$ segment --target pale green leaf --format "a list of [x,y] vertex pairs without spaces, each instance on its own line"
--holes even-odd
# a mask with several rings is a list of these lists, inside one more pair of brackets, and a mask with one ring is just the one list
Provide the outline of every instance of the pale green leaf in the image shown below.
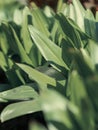
[[27,54],[28,54],[29,58],[31,59],[34,66],[35,67],[39,65],[41,61],[41,55],[38,50],[34,43],[33,43],[31,38],[30,35],[28,28],[28,26],[29,22],[33,22],[28,19],[31,18],[32,20],[32,18],[29,8],[25,7],[23,11],[23,15],[22,26],[21,33],[21,37],[23,41],[23,45]]
[[88,50],[90,54],[91,59],[93,63],[93,64],[97,65],[98,63],[98,45],[95,41],[91,40],[89,40],[88,49]]
[[55,79],[48,76],[30,67],[26,65],[22,64],[17,64],[23,71],[27,73],[30,78],[31,79],[36,81],[41,87],[40,89],[45,90],[43,89],[47,89],[43,87],[50,85],[55,86],[56,86],[56,80]]
[[22,11],[18,9],[17,8],[14,12],[13,16],[13,20],[17,25],[21,25],[22,23]]
[[33,86],[27,85],[22,85],[24,86],[20,86],[16,88],[12,89],[2,92],[0,92],[0,98],[5,99],[3,100],[14,101],[21,101],[24,100],[22,101],[29,100],[30,100],[34,98],[38,97],[38,95],[36,91],[31,87]]
[[27,54],[29,54],[32,47],[33,43],[31,40],[30,35],[28,29],[28,25],[29,21],[28,16],[30,17],[31,16],[29,8],[25,7],[23,11],[23,15],[22,18],[23,16],[22,23],[21,36],[23,40],[23,44]]
[[20,103],[14,103],[12,104],[7,106],[2,112],[0,116],[1,120],[1,122],[3,122],[14,118],[28,114],[30,114],[36,112],[41,111],[41,109],[40,104],[38,99],[34,100],[28,101],[18,102]]
[[[7,38],[4,32],[0,32],[0,47],[4,53],[5,54],[7,54],[9,50],[9,45],[7,39]],[[1,28],[3,31],[2,27]]]
[[7,66],[8,68],[7,63],[5,57],[2,51],[0,51],[0,66],[5,72],[6,70]]
[[58,0],[57,7],[57,12],[60,12],[62,9],[63,3],[64,5],[63,0]]
[[95,19],[96,17],[96,22],[98,22],[98,11],[96,11],[96,16]]
[[49,37],[50,33],[49,34],[48,28],[49,24],[47,19],[48,19],[45,15],[42,10],[38,8],[34,8],[32,11],[32,18],[34,27],[38,29],[38,30],[42,32],[48,37]]
[[75,15],[75,21],[81,29],[81,30],[85,31],[84,24],[85,8],[84,10],[84,8],[80,2],[80,0],[73,0],[74,11]]
[[[60,66],[65,68],[65,71],[67,69],[68,70],[69,69],[62,59],[61,48],[53,43],[50,39],[49,39],[43,34],[37,30],[32,26],[29,26],[29,30],[32,38],[34,42],[42,54],[44,58],[48,61],[53,62],[53,63],[59,65],[55,67],[57,67]],[[62,71],[62,70],[63,69],[59,70]],[[64,72],[64,69],[63,70]]]

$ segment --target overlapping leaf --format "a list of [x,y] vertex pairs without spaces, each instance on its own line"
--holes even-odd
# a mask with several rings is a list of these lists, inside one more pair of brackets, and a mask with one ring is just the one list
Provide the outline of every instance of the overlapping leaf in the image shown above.
[[[38,99],[35,100],[27,101],[17,103],[13,103],[13,104],[7,106],[2,112],[0,118],[2,123],[3,122],[9,120],[16,117],[28,114],[36,112],[41,111],[41,109],[40,104]],[[18,109],[17,107],[18,105]]]
[[68,69],[67,65],[63,62],[61,54],[61,48],[56,45],[49,39],[43,34],[37,30],[32,26],[29,26],[29,30],[32,38],[34,42],[42,54],[44,58],[48,61],[52,62],[50,63],[55,63],[53,64],[58,66],[56,66],[59,70],[60,68],[63,72],[65,70],[61,67],[64,67],[66,71],[67,69],[68,71]]
[[55,79],[48,76],[30,67],[26,65],[22,64],[17,64],[21,69],[27,73],[30,79],[35,80],[39,85],[41,90],[42,88],[42,90],[47,89],[44,87],[48,87],[46,86],[51,85],[55,87],[56,85],[56,80]]
[[38,95],[36,91],[34,90],[32,86],[28,85],[27,86],[25,85],[21,86],[20,86],[16,88],[8,90],[8,91],[1,92],[0,94],[0,98],[6,100],[15,102],[14,101],[16,102],[21,101],[24,100],[22,101],[29,100],[34,99],[34,98],[38,97]]

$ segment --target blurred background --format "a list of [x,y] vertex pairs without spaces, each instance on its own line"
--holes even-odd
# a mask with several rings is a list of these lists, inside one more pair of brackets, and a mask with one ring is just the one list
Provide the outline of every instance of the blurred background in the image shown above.
[[[52,7],[56,6],[58,0],[16,0],[21,2],[24,3],[29,3],[30,5],[31,2],[35,2],[37,5],[41,7],[42,6],[45,4],[47,4],[51,6]],[[91,8],[94,7],[94,8],[98,7],[98,0],[80,0],[83,5],[87,8]],[[69,3],[73,1],[71,0],[64,0],[65,2],[69,2]]]
[[[55,11],[58,0],[20,0],[23,1],[29,4],[32,2],[35,2],[37,6],[42,7],[47,4],[48,5],[54,9]],[[93,12],[94,14],[97,10],[98,12],[98,0],[80,0],[82,4],[85,8],[90,8]],[[72,0],[62,0],[65,2],[72,3]]]
[[[29,2],[34,2],[39,6],[43,6],[41,5],[47,4],[53,7],[56,5],[58,0],[27,0],[26,2],[31,3]],[[98,0],[80,0],[83,5],[87,8],[98,7]],[[68,1],[69,3],[73,1],[72,0],[64,0],[66,3]],[[22,0],[20,1],[24,1],[26,0]]]

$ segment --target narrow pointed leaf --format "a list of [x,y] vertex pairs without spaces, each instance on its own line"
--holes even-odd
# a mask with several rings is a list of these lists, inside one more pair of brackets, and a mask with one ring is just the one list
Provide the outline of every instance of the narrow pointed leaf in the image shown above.
[[30,67],[26,65],[22,64],[17,64],[23,71],[27,73],[30,78],[30,79],[34,80],[40,85],[41,84],[42,89],[41,87],[42,90],[46,88],[42,88],[45,86],[49,85],[49,84],[53,86],[56,86],[56,82],[55,79],[48,76]]
[[16,33],[14,29],[12,28],[11,28],[16,42],[16,46],[15,44],[16,48],[16,52],[17,50],[16,54],[18,52],[21,58],[22,62],[24,62],[28,64],[33,65],[33,64],[31,60],[26,53],[23,47],[22,46],[21,42],[20,42]]
[[28,29],[29,18],[27,18],[31,16],[29,8],[25,7],[23,11],[23,16],[22,25],[21,36],[23,40],[23,44],[27,54],[29,54],[30,51],[33,43],[31,40],[30,35]]
[[84,24],[84,20],[85,10],[81,3],[80,4],[80,0],[73,0],[74,11],[76,19],[75,17],[75,21],[82,30],[85,31]]
[[63,67],[68,70],[68,67],[67,66],[62,59],[61,52],[61,48],[56,45],[43,34],[37,30],[32,26],[29,26],[29,30],[32,38],[34,42],[42,54],[44,58],[48,61],[53,62],[58,65],[62,67]]
[[40,9],[36,7],[36,9],[35,7],[32,11],[32,16],[33,20],[32,18],[33,22],[34,27],[35,27],[40,31],[44,33],[48,38],[50,34],[48,30],[48,28],[49,24],[47,18],[41,9]]

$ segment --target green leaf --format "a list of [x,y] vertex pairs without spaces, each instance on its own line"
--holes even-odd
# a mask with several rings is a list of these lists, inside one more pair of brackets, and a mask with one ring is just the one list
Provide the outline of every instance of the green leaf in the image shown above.
[[37,70],[53,78],[63,86],[65,86],[66,82],[66,79],[63,74],[52,67],[50,67],[43,65],[45,66],[40,66],[36,68]]
[[[3,54],[7,54],[9,50],[9,45],[7,39],[7,38],[4,32],[0,32],[0,46],[1,50],[5,53]],[[2,28],[2,27],[1,26],[1,28]]]
[[58,45],[59,46],[61,46],[61,42],[63,37],[64,37],[64,33],[58,21],[56,20],[55,19],[52,30],[51,31],[51,35],[52,41]]
[[16,42],[15,49],[16,53],[18,53],[21,58],[22,62],[24,62],[33,66],[33,64],[31,60],[26,53],[23,47],[22,48],[22,44],[21,44],[17,35],[14,29],[11,27],[12,31],[14,37]]
[[[30,21],[29,18],[32,18],[30,11],[26,6],[23,11],[23,15],[22,26],[21,33],[21,37],[23,41],[23,45],[25,49],[27,54],[28,54],[29,58],[31,59],[34,66],[35,67],[41,64],[40,61],[41,63],[41,55],[38,50],[34,43],[32,42],[28,28],[28,25]],[[40,56],[40,60],[39,58]]]
[[65,63],[69,66],[70,66],[73,60],[73,53],[77,50],[74,44],[71,40],[70,38],[66,37],[64,38],[63,38],[61,43],[62,53],[62,57]]
[[23,10],[23,14],[22,18],[23,16],[22,23],[21,36],[23,40],[23,44],[27,54],[29,54],[30,51],[32,47],[33,43],[30,37],[29,31],[28,30],[28,26],[29,20],[28,15],[30,17],[31,16],[30,11],[26,6]]
[[80,0],[73,0],[74,11],[75,15],[75,21],[82,30],[85,31],[84,22],[85,9],[84,8],[80,2]]
[[[93,12],[92,14],[91,10],[88,9],[86,12],[85,19],[84,18],[85,27],[85,31],[91,38],[92,39],[96,41],[98,41],[98,30],[97,32],[98,28],[98,24],[97,21],[94,17]],[[97,12],[96,14],[96,19],[97,17]],[[92,30],[92,28],[93,28],[93,29]]]
[[[65,63],[63,62],[61,54],[61,48],[56,45],[43,34],[37,30],[32,26],[29,26],[29,30],[32,38],[34,42],[42,54],[44,58],[48,61],[55,63],[53,64],[57,64],[57,66],[55,67],[62,66],[60,68],[61,70],[59,71],[62,71],[62,67],[63,67],[68,70],[69,69]],[[63,70],[64,72],[64,69]]]
[[20,5],[19,2],[15,0],[8,0],[10,1],[6,0],[4,1],[0,1],[0,12],[3,12],[1,13],[1,17],[0,21],[1,21],[5,20],[3,21],[7,20],[5,21],[13,20],[13,13],[15,9],[21,7],[21,3]]
[[7,64],[5,57],[3,53],[3,52],[0,51],[0,66],[5,72],[7,67],[8,67]]
[[40,124],[36,123],[31,123],[29,129],[30,130],[46,130],[46,128]]
[[74,3],[75,8],[77,8],[77,13],[79,11],[80,12],[81,10],[81,13],[85,13],[85,9],[80,2],[80,0],[73,0],[73,5]]
[[79,112],[77,108],[78,107],[76,107],[68,101],[68,100],[58,93],[54,91],[48,91],[50,90],[46,91],[43,94],[42,92],[41,99],[42,109],[44,113],[46,119],[48,123],[48,127],[51,127],[49,126],[50,122],[52,124],[59,129],[61,128],[64,129],[70,129],[68,130],[72,129],[73,126],[69,116],[68,111],[69,110],[77,116],[78,116],[79,113],[77,112]]
[[98,101],[97,103],[98,98],[98,94],[97,93],[98,89],[97,85],[98,87],[98,74],[94,73],[96,74],[90,76],[85,79],[87,80],[84,80],[84,81],[86,85],[88,94],[93,106],[95,114],[95,118],[97,122],[98,120],[98,111],[97,113],[98,109]]
[[58,0],[57,7],[57,12],[60,12],[62,9],[63,3],[64,5],[63,0]]
[[[59,7],[63,7],[58,11],[61,12],[65,15],[63,16],[66,16],[70,18],[76,23],[77,23],[77,24],[81,29],[84,33],[85,31],[84,22],[84,18],[86,10],[84,9],[79,0],[73,0],[72,3],[68,4],[65,5],[64,0],[62,6]],[[60,2],[61,4],[61,1]]]
[[13,87],[21,85],[22,83],[25,84],[25,82],[20,72],[18,72],[20,71],[14,68],[13,70],[13,67],[12,67],[14,63],[13,63],[11,59],[6,56],[8,55],[4,55],[3,52],[0,52],[0,60],[1,58],[0,62],[0,66],[3,70],[4,71],[6,76],[8,79],[8,80],[11,84],[11,86],[15,86]]
[[20,86],[16,88],[12,89],[2,92],[0,92],[0,98],[1,98],[8,101],[14,101],[12,102],[16,101],[20,101],[24,100],[22,101],[29,100],[39,97],[38,96],[38,95],[36,91],[34,90],[32,86],[28,85],[22,85],[24,86]]
[[[84,50],[80,51],[82,52],[81,54],[77,53],[76,57],[75,55],[76,64],[76,68],[78,71],[83,80],[87,90],[87,92],[92,104],[93,104],[93,106],[95,113],[96,119],[98,122],[98,117],[97,119],[98,113],[97,115],[98,105],[97,101],[98,99],[97,89],[98,83],[98,75],[95,70],[95,66],[93,65],[91,60],[90,58]],[[75,67],[75,64],[74,65]]]
[[91,59],[93,64],[95,64],[97,67],[98,63],[98,45],[95,41],[91,40],[89,40],[87,48],[90,54]]
[[21,73],[21,72],[17,69],[10,68],[12,69],[8,69],[5,73],[7,77],[9,82],[10,82],[11,86],[15,87],[21,85],[21,84],[25,84],[25,81]]
[[91,10],[89,9],[87,9],[85,13],[86,13],[85,16],[85,18],[90,20],[95,21],[94,15],[93,14]]
[[49,37],[50,33],[49,34],[48,28],[49,24],[47,19],[48,19],[45,15],[42,10],[36,7],[37,8],[33,8],[32,13],[32,18],[34,27],[36,28],[43,33],[48,37]]
[[13,62],[10,58],[6,57],[8,56],[6,55],[1,51],[0,52],[0,60],[1,58],[0,63],[0,67],[5,71],[6,71],[12,67],[13,66]]
[[[96,41],[98,41],[98,37],[97,36],[98,32],[97,31],[97,23],[94,21],[89,19],[85,19],[85,31],[90,37],[92,39]],[[88,25],[88,29],[87,27]],[[92,28],[93,28],[93,29],[92,30]]]
[[[14,42],[12,40],[12,36],[9,26],[10,25],[6,22],[2,22],[0,28],[1,26],[0,31],[0,42],[1,40],[0,46],[1,50],[5,53],[3,54],[8,54],[9,52],[9,50],[10,52],[12,48],[12,44],[10,44]],[[11,45],[11,46],[10,47],[10,45]],[[13,44],[13,46],[14,46],[14,45]]]
[[49,85],[56,86],[56,82],[55,79],[48,76],[30,67],[26,65],[22,64],[17,64],[24,72],[28,74],[29,78],[37,82],[41,88],[39,88],[43,90],[47,88],[44,87],[47,87]]
[[22,23],[22,11],[20,9],[16,9],[14,12],[13,16],[13,20],[17,25],[21,25]]
[[[69,95],[71,100],[75,105],[79,106],[80,110],[82,106],[81,107],[82,103],[83,102],[87,102],[89,107],[91,107],[91,104],[89,103],[91,103],[88,97],[88,96],[85,84],[83,80],[80,76],[76,70],[72,70],[69,74],[68,87],[67,94],[69,94],[68,97]],[[78,92],[81,91],[81,93]]]
[[49,30],[49,25],[51,25],[51,20],[53,20],[53,15],[54,17],[55,13],[51,7],[47,5],[43,8],[43,12],[45,16],[47,19],[46,18],[47,22],[46,25],[47,23],[48,32]]
[[[67,10],[68,13],[66,15],[67,16],[77,23],[76,19],[77,21],[76,16],[75,8],[73,4],[70,4],[68,10],[67,8],[68,12]],[[65,15],[65,13],[63,14]],[[80,23],[79,25],[81,25]]]
[[84,78],[86,78],[92,75],[94,75],[95,69],[95,67],[90,58],[86,51],[83,49],[82,48],[80,52],[76,52],[75,54],[75,58],[77,69],[81,77],[82,76]]
[[69,92],[69,96],[72,102],[76,105],[77,105],[80,110],[80,114],[81,118],[80,123],[82,127],[82,129],[88,129],[89,126],[89,130],[95,129],[93,128],[95,127],[94,124],[95,126],[94,121],[94,111],[93,106],[90,99],[89,98],[85,84],[82,79],[79,75],[76,70],[74,70],[70,73],[69,78],[68,86],[67,95]]
[[[49,121],[48,125],[48,129],[51,130],[58,130],[58,127],[57,127],[51,123]],[[64,127],[64,129],[65,129],[65,128]]]
[[87,36],[85,35],[84,34],[77,26],[78,25],[74,25],[76,24],[68,18],[67,18],[62,14],[58,14],[57,16],[56,14],[56,19],[57,19],[66,37],[67,35],[73,42],[77,49],[78,47],[78,49],[81,48],[83,45],[84,47],[82,40],[83,39],[85,39],[83,38]]
[[98,22],[98,12],[96,10],[96,16],[95,19],[96,17],[96,22]]
[[40,104],[38,99],[34,100],[28,101],[18,102],[20,103],[14,103],[12,104],[7,106],[2,112],[0,116],[1,120],[1,122],[4,122],[11,119],[24,115],[29,114],[36,112],[41,111],[41,109]]

